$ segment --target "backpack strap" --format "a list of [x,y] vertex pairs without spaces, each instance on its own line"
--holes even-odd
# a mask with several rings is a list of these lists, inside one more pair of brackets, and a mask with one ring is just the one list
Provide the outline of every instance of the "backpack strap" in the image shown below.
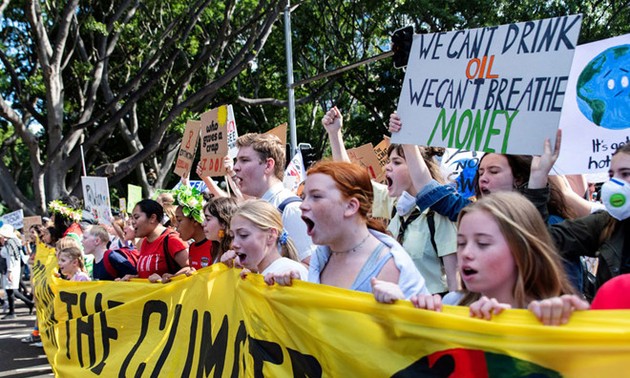
[[404,219],[401,215],[400,218],[400,225],[397,237],[397,241],[401,244],[403,243],[404,235],[409,225],[418,218],[421,214],[420,210],[416,207],[411,211],[411,212],[407,218],[408,219]]
[[282,201],[277,207],[281,214],[282,214],[286,206],[290,204],[291,203],[297,202],[301,202],[302,200],[300,197],[296,196],[291,196]]
[[114,268],[109,259],[110,256],[113,251],[109,249],[107,250],[106,250],[103,256],[103,264],[106,271],[110,276],[116,278],[117,276],[117,272]]
[[103,264],[105,269],[109,275],[115,278],[119,276],[119,271],[111,262],[110,258],[112,253],[116,252],[126,260],[129,264],[135,268],[137,268],[138,254],[137,250],[126,247],[124,247],[117,249],[107,249],[103,256]]
[[435,239],[435,224],[434,217],[435,213],[433,210],[429,210],[426,216],[427,221],[430,233],[430,241],[437,255],[438,251],[437,245]]

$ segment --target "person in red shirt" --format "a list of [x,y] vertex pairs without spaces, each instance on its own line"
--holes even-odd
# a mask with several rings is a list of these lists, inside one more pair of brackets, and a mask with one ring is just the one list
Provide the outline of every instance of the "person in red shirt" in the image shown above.
[[202,211],[203,209],[203,198],[200,192],[190,186],[182,185],[175,194],[177,206],[175,213],[177,224],[177,230],[183,240],[192,242],[189,247],[189,269],[177,273],[180,274],[184,273],[189,274],[194,270],[197,270],[212,264],[214,260],[212,242],[206,238],[203,227],[204,219]]
[[126,281],[132,278],[147,278],[152,282],[162,282],[162,277],[165,273],[174,274],[184,268],[189,266],[187,244],[182,240],[177,232],[162,225],[163,213],[162,206],[154,200],[144,199],[136,204],[132,212],[131,221],[137,237],[142,239],[140,243],[140,254],[137,267],[138,275],[125,275],[121,280]]

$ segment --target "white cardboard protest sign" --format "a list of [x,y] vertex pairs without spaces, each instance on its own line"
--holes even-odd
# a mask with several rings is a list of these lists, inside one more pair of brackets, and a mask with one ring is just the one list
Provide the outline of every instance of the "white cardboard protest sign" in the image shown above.
[[108,182],[106,177],[96,177],[84,176],[81,178],[84,198],[84,209],[96,222],[107,224],[111,224],[112,218]]
[[578,15],[562,17],[467,30],[414,35],[406,73],[398,105],[398,113],[403,123],[403,129],[392,136],[392,143],[409,143],[490,152],[520,154],[542,154],[545,138],[554,140],[559,121],[573,55],[579,34],[582,17]]
[[236,124],[232,105],[227,105],[227,121],[226,119],[227,127],[227,136],[228,156],[232,159],[236,158],[238,152],[238,148],[236,142],[238,138],[238,133]]
[[300,150],[298,150],[285,169],[283,183],[285,187],[295,193],[298,189],[301,183],[305,180],[306,176],[306,172],[304,166],[302,154]]
[[0,218],[3,222],[11,225],[17,230],[23,228],[24,224],[24,214],[22,209],[15,211],[6,214],[1,217]]
[[[201,193],[203,193],[207,190],[207,186],[204,181],[200,180],[189,180],[188,182],[188,186],[189,186],[196,189]],[[172,192],[180,188],[182,184],[180,180],[173,188],[173,189],[169,191]]]
[[446,181],[456,186],[458,192],[465,198],[469,198],[475,195],[475,183],[474,179],[476,175],[480,159],[484,153],[480,152],[461,150],[447,148],[444,154],[441,158],[440,165],[440,169]]
[[630,34],[616,37],[578,46],[575,55],[566,93],[560,125],[563,132],[561,153],[553,170],[558,174],[578,174],[607,172],[610,167],[610,161],[616,149],[630,142]]

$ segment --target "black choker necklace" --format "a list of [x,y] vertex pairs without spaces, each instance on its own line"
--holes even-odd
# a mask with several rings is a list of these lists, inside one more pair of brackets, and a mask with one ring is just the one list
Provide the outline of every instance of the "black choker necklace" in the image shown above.
[[332,249],[331,248],[331,253],[334,254],[341,254],[352,253],[356,251],[359,248],[367,241],[371,234],[368,232],[367,236],[364,238],[356,245],[352,248],[344,251],[338,251],[340,252],[332,251]]

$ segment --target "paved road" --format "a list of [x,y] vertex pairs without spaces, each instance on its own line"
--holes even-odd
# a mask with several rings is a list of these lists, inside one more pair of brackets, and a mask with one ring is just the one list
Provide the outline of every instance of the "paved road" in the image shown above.
[[29,315],[26,307],[21,301],[17,300],[16,309],[17,318],[12,320],[0,320],[0,378],[10,377],[10,378],[33,377],[49,377],[53,376],[52,371],[44,352],[43,348],[31,346],[20,341],[24,337],[28,336],[32,329],[35,319],[35,315]]

